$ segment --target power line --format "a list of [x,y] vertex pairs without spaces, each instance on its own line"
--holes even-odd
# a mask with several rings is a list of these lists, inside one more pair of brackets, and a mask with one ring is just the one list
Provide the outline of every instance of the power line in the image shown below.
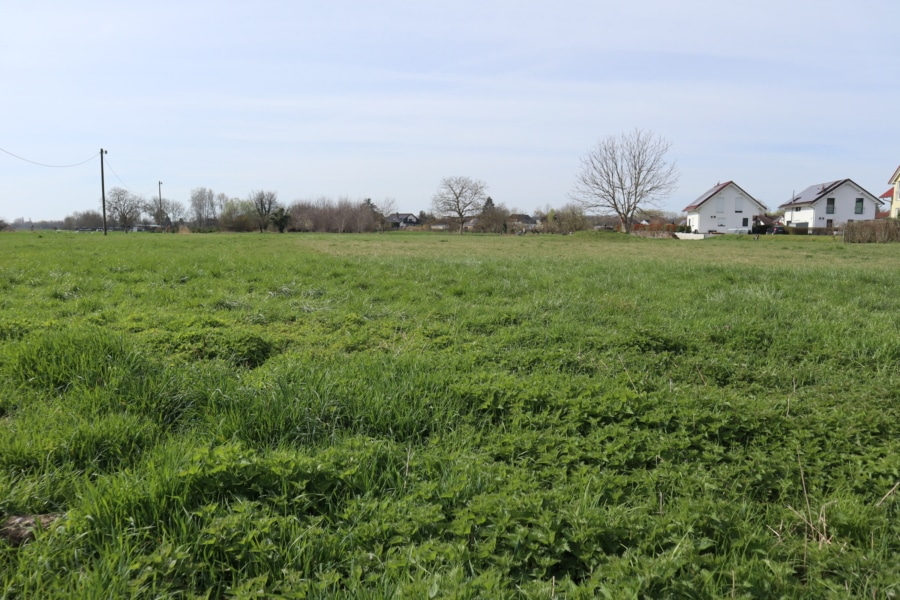
[[111,165],[108,158],[105,158],[104,161],[107,168],[112,172],[115,177],[127,191],[135,195],[135,196],[144,197],[151,195],[149,194],[141,194],[133,191],[121,178]]
[[96,155],[93,155],[89,158],[83,161],[74,164],[62,165],[52,165],[30,160],[26,158],[17,155],[2,148],[0,148],[1,151],[13,157],[26,162],[40,166],[52,168],[69,168],[79,166],[87,163],[96,158]]

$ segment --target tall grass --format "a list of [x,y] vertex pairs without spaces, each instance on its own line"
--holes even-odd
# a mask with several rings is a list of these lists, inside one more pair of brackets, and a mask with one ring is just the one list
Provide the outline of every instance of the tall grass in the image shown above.
[[0,305],[0,515],[54,513],[60,518],[23,547],[0,544],[0,597],[573,597],[889,597],[900,592],[900,493],[900,439],[897,257],[886,246],[836,244],[830,239],[719,239],[696,243],[599,235],[517,237],[426,235],[36,236],[0,235]]

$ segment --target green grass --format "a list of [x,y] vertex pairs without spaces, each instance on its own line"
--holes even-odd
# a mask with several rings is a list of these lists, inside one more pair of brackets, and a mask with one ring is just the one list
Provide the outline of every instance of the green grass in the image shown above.
[[61,518],[24,547],[0,544],[0,598],[63,597],[556,598],[885,598],[900,595],[900,492],[891,492],[900,476],[900,257],[891,245],[848,245],[822,238],[729,236],[700,242],[648,240],[608,234],[515,237],[426,234],[346,235],[96,235],[0,234],[0,515],[56,513]]

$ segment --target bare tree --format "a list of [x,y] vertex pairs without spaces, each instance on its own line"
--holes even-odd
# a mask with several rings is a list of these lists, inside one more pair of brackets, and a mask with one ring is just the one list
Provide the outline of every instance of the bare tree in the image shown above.
[[144,205],[143,209],[152,219],[155,225],[162,227],[169,228],[175,226],[179,220],[183,217],[185,210],[183,205],[177,201],[155,196]]
[[397,212],[397,203],[395,198],[391,197],[386,197],[380,202],[374,206],[376,219],[380,230],[382,233],[386,229],[389,218]]
[[441,182],[437,191],[432,199],[432,207],[436,215],[440,217],[448,217],[458,222],[460,235],[462,233],[465,222],[469,219],[481,213],[486,198],[485,193],[488,186],[482,181],[462,176],[444,178]]
[[619,217],[626,232],[631,233],[632,219],[637,210],[655,206],[677,188],[678,174],[673,163],[668,163],[665,157],[672,144],[651,132],[635,129],[633,132],[603,138],[581,158],[581,170],[577,176],[570,198],[577,203],[587,212],[613,212]]
[[272,191],[257,190],[251,192],[249,199],[253,203],[255,210],[260,233],[264,232],[270,221],[270,216],[273,210],[278,206],[277,197],[277,193]]
[[203,187],[195,188],[191,191],[190,204],[194,219],[195,226],[199,228],[209,227],[216,218],[217,209],[214,190]]
[[142,212],[144,204],[143,200],[138,196],[125,189],[119,187],[115,187],[108,190],[106,203],[108,214],[117,222],[119,226],[123,227],[126,233],[136,224]]

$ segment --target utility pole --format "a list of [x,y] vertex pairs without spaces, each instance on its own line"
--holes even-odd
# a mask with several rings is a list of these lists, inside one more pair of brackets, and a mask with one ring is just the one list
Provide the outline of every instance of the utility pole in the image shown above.
[[101,182],[103,221],[103,232],[105,237],[107,234],[106,206],[105,197],[105,187],[104,168],[103,155],[108,152],[101,148],[100,151],[101,177]]
[[[162,214],[163,207],[161,193],[161,188],[162,182],[158,180],[159,201],[157,213],[157,216]],[[156,225],[160,227],[161,224],[157,222]]]

